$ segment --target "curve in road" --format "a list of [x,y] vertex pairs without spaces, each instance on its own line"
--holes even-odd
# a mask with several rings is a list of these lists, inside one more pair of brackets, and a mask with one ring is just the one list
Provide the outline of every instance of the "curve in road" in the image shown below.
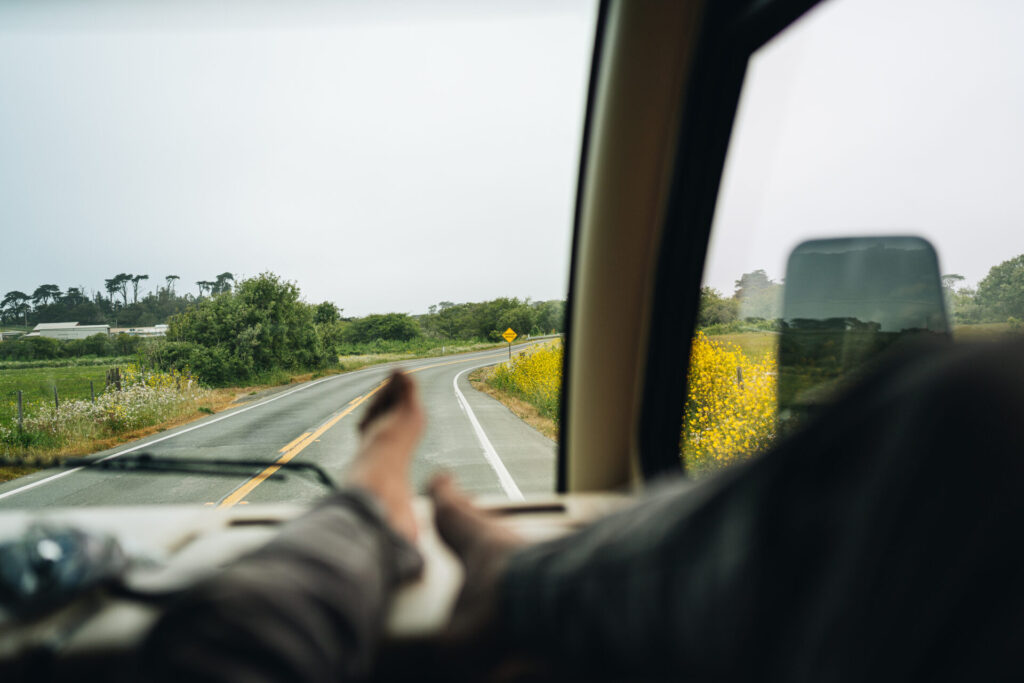
[[413,464],[413,483],[419,489],[440,469],[451,471],[464,489],[473,494],[521,499],[525,495],[554,492],[556,444],[529,427],[494,399],[471,388],[466,377],[470,370],[507,359],[507,351],[489,351],[371,367],[265,393],[236,408],[99,454],[106,459],[141,451],[158,456],[262,460],[268,467],[249,475],[214,476],[188,473],[122,472],[84,469],[46,470],[0,485],[0,508],[38,508],[90,505],[141,505],[167,503],[193,503],[224,506],[265,502],[309,502],[323,495],[324,488],[309,478],[294,475],[274,476],[276,463],[299,459],[318,464],[337,479],[346,467],[357,446],[356,424],[369,399],[396,366],[416,375],[427,416],[427,429]]

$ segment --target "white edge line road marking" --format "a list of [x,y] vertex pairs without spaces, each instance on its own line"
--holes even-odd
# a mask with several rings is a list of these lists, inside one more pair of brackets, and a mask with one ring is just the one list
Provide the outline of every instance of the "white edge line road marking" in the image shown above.
[[[210,420],[173,433],[126,449],[101,458],[100,461],[106,461],[120,456],[210,425],[235,416],[312,387],[321,383],[371,371],[390,369],[394,364],[402,365],[400,360],[398,363],[376,365],[351,372],[334,375],[314,381],[256,404],[244,407]],[[84,467],[77,467],[53,475],[0,494],[0,500],[51,482],[84,469]],[[480,438],[486,441],[486,437],[473,417]],[[493,353],[493,350],[486,350],[479,353]],[[498,459],[498,465],[504,470],[504,467]],[[518,492],[518,488],[511,482],[514,489]],[[461,396],[456,386],[456,392]],[[518,498],[522,499],[521,492]],[[494,457],[498,458],[495,452]]]
[[456,397],[473,427],[476,435],[483,449],[484,455],[490,465],[495,472],[504,491],[509,498],[515,501],[523,501],[525,498],[489,440],[457,384],[460,376],[476,368],[469,368],[457,374],[453,380],[453,386]]

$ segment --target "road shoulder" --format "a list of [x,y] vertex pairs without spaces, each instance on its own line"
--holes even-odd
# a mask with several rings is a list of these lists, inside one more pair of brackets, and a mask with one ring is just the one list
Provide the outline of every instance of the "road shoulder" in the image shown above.
[[487,395],[499,402],[525,423],[550,440],[557,442],[558,438],[558,426],[555,421],[541,415],[535,407],[520,399],[490,385],[486,380],[493,371],[494,366],[486,366],[475,370],[469,374],[468,379],[472,387],[479,392]]

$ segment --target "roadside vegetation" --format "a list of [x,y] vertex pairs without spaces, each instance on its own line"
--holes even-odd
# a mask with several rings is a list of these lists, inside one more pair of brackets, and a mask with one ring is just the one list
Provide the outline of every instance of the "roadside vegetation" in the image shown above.
[[[21,337],[0,342],[0,455],[30,457],[42,467],[60,456],[86,454],[226,408],[236,400],[270,387],[381,363],[505,346],[499,334],[511,326],[525,339],[531,334],[561,331],[564,303],[505,298],[475,303],[442,302],[421,316],[391,313],[344,319],[341,309],[331,302],[306,303],[297,285],[268,272],[236,283],[228,272],[200,284],[199,296],[173,294],[174,276],[156,293],[139,297],[137,287],[146,277],[120,275],[110,280],[109,298],[83,296],[77,287],[63,293],[54,285],[41,286],[32,298],[17,291],[6,294],[0,306],[5,331],[28,331],[35,322],[75,320],[84,323],[123,321],[145,306],[164,302],[168,329],[166,338],[97,335],[84,339],[60,340],[44,337]],[[32,468],[0,467],[0,481],[27,473]],[[116,367],[122,375],[121,387],[107,386],[107,372]],[[18,420],[17,395],[21,391],[22,419]],[[155,317],[142,319],[146,324],[163,321]]]
[[142,338],[125,334],[109,335],[100,333],[83,339],[60,340],[47,337],[22,337],[0,343],[0,364],[17,362],[70,361],[129,356],[135,353],[142,342]]
[[777,360],[774,347],[766,348],[759,339],[745,348],[733,341],[707,336],[699,331],[692,342],[686,402],[682,423],[680,449],[688,470],[697,475],[721,469],[762,451],[772,444],[775,434],[777,375]]
[[56,455],[89,453],[96,443],[112,439],[124,434],[164,423],[197,412],[211,397],[210,391],[201,387],[193,377],[177,372],[147,371],[133,364],[121,369],[121,387],[108,386],[95,397],[67,398],[55,404],[51,399],[43,400],[30,398],[23,403],[23,421],[18,424],[15,404],[8,400],[3,403],[3,413],[10,418],[0,422],[0,453],[7,455],[35,455],[39,464],[45,464]]
[[550,438],[557,440],[562,378],[563,352],[561,340],[535,347],[517,355],[510,361],[472,373],[469,378],[477,387],[499,400],[522,419]]
[[[689,472],[700,475],[723,469],[770,447],[776,438],[778,317],[780,312],[782,285],[770,280],[764,271],[754,271],[737,280],[734,295],[727,298],[711,288],[702,288],[698,330],[691,347],[687,399],[681,421],[679,450]],[[994,267],[976,290],[957,286],[964,279],[956,274],[942,277],[956,340],[987,340],[1024,333],[1024,255]],[[476,374],[484,389],[530,422],[534,414],[550,421],[557,428],[562,362],[561,345],[553,345]],[[753,312],[759,315],[740,318],[741,311]],[[522,410],[517,404],[526,403],[531,410]]]
[[[122,273],[104,282],[108,296],[86,295],[83,288],[42,285],[29,294],[15,290],[0,298],[0,322],[4,331],[29,330],[36,322],[59,321],[145,325],[168,322],[167,338],[98,335],[85,339],[62,341],[41,337],[0,341],[0,454],[48,456],[91,453],[147,429],[158,429],[227,407],[234,399],[262,388],[382,363],[504,346],[500,334],[511,326],[521,338],[563,332],[564,302],[500,298],[483,302],[440,302],[424,314],[388,313],[346,318],[334,302],[307,303],[296,285],[269,272],[237,282],[227,271],[213,280],[197,282],[198,296],[175,293],[176,276],[164,277],[166,285],[140,297],[139,285],[149,277]],[[680,448],[687,465],[696,472],[712,471],[768,447],[774,437],[776,350],[782,286],[761,270],[742,275],[729,298],[710,288],[702,288],[698,334],[692,348],[689,395],[681,421]],[[957,339],[986,338],[1020,333],[1024,328],[1024,261],[1024,254],[992,268],[976,289],[963,286],[964,278],[953,273],[942,278]],[[508,363],[472,375],[479,385],[551,437],[557,435],[562,362],[562,346],[555,342],[529,352]],[[105,384],[108,368],[119,367],[126,376],[120,391]],[[23,395],[23,425],[16,425],[16,391]],[[0,480],[24,470],[8,468],[0,472]]]

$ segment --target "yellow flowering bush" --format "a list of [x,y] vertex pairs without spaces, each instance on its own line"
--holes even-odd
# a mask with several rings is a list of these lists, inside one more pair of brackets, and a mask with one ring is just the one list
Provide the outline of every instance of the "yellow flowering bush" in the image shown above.
[[764,450],[771,444],[775,434],[777,364],[774,353],[768,353],[760,360],[751,359],[735,344],[713,341],[699,331],[692,344],[687,400],[682,425],[681,450],[688,469],[699,473],[720,469]]
[[548,344],[516,356],[512,360],[498,366],[488,380],[492,386],[518,397],[536,407],[541,415],[557,421],[559,416],[559,404],[562,374],[563,352],[560,342]]
[[[775,351],[769,351],[759,358],[750,358],[737,344],[709,339],[705,334],[698,332],[692,346],[687,400],[684,411],[680,448],[688,470],[697,473],[706,473],[720,469],[765,450],[775,437],[777,366]],[[491,385],[534,405],[542,415],[558,420],[562,373],[563,351],[560,344],[552,344],[524,354],[498,366],[488,380]]]

